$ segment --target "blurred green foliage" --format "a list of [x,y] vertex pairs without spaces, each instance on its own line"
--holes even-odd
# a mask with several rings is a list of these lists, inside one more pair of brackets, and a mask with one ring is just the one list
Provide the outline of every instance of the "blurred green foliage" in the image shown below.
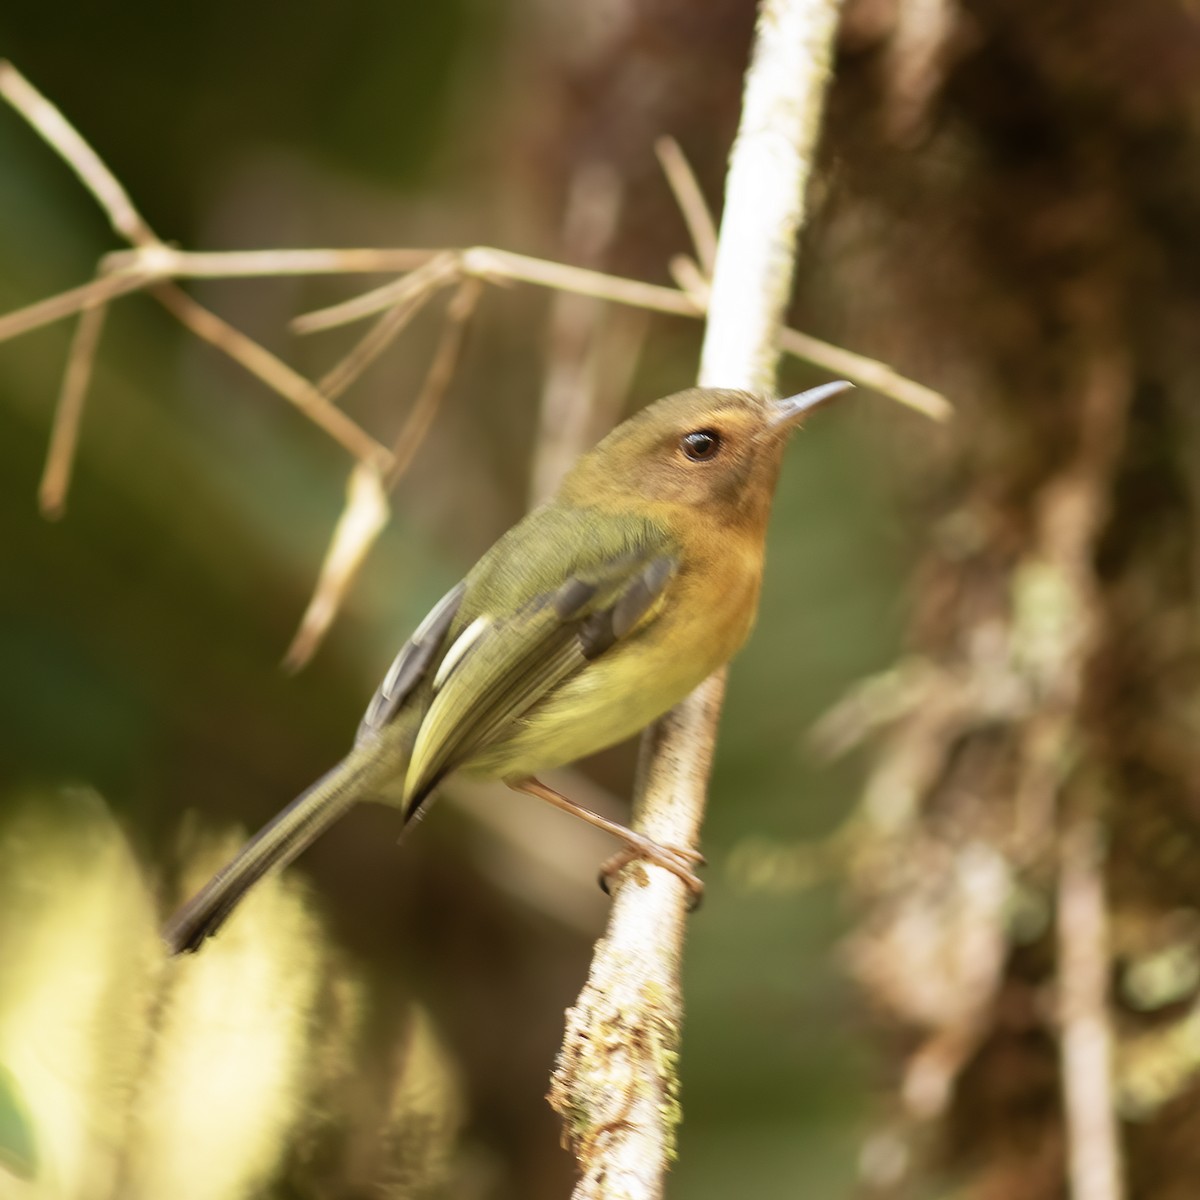
[[[429,605],[522,510],[543,348],[545,297],[517,291],[487,298],[452,393],[427,448],[397,494],[395,516],[327,646],[304,674],[289,679],[278,668],[340,506],[349,462],[295,412],[179,331],[147,297],[120,301],[104,335],[66,519],[49,525],[36,516],[36,487],[70,330],[65,323],[0,347],[0,818],[26,787],[44,795],[69,782],[103,794],[162,908],[179,894],[179,827],[191,809],[204,827],[259,823],[339,755],[389,654]],[[30,5],[0,13],[0,45],[79,125],[162,235],[189,247],[505,242],[552,255],[560,215],[516,176],[540,170],[536,154],[510,162],[511,119],[555,102],[551,65],[529,32],[533,8],[476,4],[394,5],[361,0],[338,7],[305,3],[280,11],[226,3],[43,12]],[[673,1194],[690,1198],[849,1194],[866,1101],[855,1019],[830,949],[842,922],[830,893],[747,894],[721,870],[730,852],[750,836],[786,843],[827,833],[851,807],[854,769],[813,763],[804,751],[804,729],[852,680],[889,662],[900,634],[902,557],[879,446],[869,435],[880,401],[860,395],[798,436],[781,484],[758,632],[733,669],[706,835],[711,891],[692,927],[685,976],[684,1119]],[[441,810],[398,852],[390,813],[357,812],[305,860],[336,940],[374,990],[420,997],[463,1079],[471,1118],[462,1146],[465,1195],[563,1196],[572,1170],[542,1097],[565,1008],[584,980],[590,937],[500,891],[479,864],[490,842],[459,815]],[[113,240],[90,199],[16,116],[0,110],[0,308],[8,310],[84,280]],[[288,317],[361,285],[272,281],[196,286],[200,298],[313,374],[338,355],[336,339],[310,347],[285,337]],[[422,321],[346,401],[350,411],[387,441],[424,365],[437,322]],[[665,320],[654,325],[632,401],[690,384],[700,330]],[[592,773],[619,793],[629,790],[631,751],[602,755]],[[16,1093],[0,1137],[21,1142]],[[67,807],[48,805],[68,840],[79,826]],[[369,1058],[385,1043],[365,1031],[359,1052]]]

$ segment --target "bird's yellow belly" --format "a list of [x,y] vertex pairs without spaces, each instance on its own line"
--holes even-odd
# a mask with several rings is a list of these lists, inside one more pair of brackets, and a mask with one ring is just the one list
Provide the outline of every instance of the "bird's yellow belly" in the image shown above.
[[[629,738],[674,706],[737,651],[752,627],[757,598],[758,571],[733,579],[714,607],[681,602],[672,605],[647,628],[588,665],[517,723],[508,738],[487,748],[463,766],[466,773],[490,777],[523,777],[580,759]],[[664,629],[662,622],[671,621],[673,629]]]

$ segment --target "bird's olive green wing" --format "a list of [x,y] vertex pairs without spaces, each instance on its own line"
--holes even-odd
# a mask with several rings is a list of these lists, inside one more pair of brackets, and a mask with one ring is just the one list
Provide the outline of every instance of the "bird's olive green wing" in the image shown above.
[[355,740],[357,744],[376,733],[390,722],[428,670],[460,607],[466,586],[464,582],[459,584],[437,603],[400,650],[371,700],[361,721]]
[[419,799],[446,774],[488,746],[501,741],[515,723],[563,683],[655,617],[679,565],[673,547],[661,536],[633,545],[625,544],[608,559],[574,563],[554,589],[540,593],[512,612],[488,612],[485,606],[459,633],[442,658],[434,678],[434,696],[416,738],[404,789],[409,798]]

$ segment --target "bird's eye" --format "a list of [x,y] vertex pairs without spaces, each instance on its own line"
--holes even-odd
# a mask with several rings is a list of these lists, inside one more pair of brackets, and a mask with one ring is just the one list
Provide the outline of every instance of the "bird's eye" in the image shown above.
[[681,440],[681,449],[688,459],[699,462],[712,459],[717,453],[721,444],[721,437],[715,430],[703,429],[686,433]]

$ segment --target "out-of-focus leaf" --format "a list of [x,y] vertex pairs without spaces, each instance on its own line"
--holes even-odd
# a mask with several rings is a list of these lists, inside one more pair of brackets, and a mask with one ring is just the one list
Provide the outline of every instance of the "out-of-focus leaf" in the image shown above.
[[21,1099],[19,1089],[10,1072],[0,1064],[0,1166],[23,1179],[32,1179],[37,1169],[37,1153],[35,1137],[29,1116]]
[[0,1054],[23,1101],[38,1146],[38,1195],[86,1200],[110,1195],[117,1179],[130,1094],[147,1048],[157,951],[152,901],[128,846],[99,796],[82,788],[31,796],[0,832],[0,943],[4,946],[5,968],[0,980]]
[[[264,879],[219,936],[195,955],[169,959],[157,933],[159,915],[142,869],[98,794],[80,789],[32,796],[0,829],[0,939],[5,955],[0,994],[0,1165],[29,1183],[13,1182],[29,1200],[248,1200],[285,1185],[303,1191],[318,1178],[378,1195],[413,1197],[429,1193],[446,1182],[462,1110],[457,1077],[426,1016],[404,995],[391,996],[386,1010],[335,948],[296,875],[286,873]],[[186,890],[199,884],[237,845],[232,833],[187,852]]]

